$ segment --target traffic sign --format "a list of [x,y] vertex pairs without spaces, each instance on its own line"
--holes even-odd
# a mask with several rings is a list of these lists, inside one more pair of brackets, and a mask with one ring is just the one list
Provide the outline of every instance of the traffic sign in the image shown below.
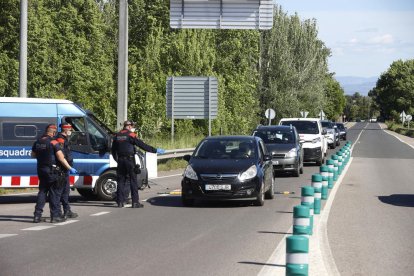
[[321,110],[319,114],[320,119],[323,120],[324,120],[326,115],[325,114],[323,110]]
[[412,115],[406,115],[406,119],[408,122],[412,120]]
[[301,111],[300,113],[302,117],[303,118],[307,118],[307,115],[310,113],[306,111]]
[[275,119],[275,111],[272,109],[270,108],[266,110],[265,113],[266,118],[269,119],[269,125],[271,125],[271,121],[274,117]]
[[404,110],[400,115],[401,120],[404,125],[406,118],[406,114]]
[[267,109],[265,112],[265,114],[266,118],[271,119],[275,118],[275,111],[272,109]]

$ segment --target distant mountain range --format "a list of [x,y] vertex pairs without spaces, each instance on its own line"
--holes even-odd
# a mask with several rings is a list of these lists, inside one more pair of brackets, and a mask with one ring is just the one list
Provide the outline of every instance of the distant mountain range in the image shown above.
[[350,76],[335,76],[335,79],[339,82],[341,86],[344,90],[346,95],[352,95],[356,92],[358,92],[362,95],[366,96],[370,90],[376,86],[376,83],[378,79],[378,77],[367,77],[369,78]]

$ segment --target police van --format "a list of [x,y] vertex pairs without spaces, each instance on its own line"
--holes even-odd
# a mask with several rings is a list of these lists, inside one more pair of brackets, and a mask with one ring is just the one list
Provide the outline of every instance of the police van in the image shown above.
[[[70,175],[70,184],[72,188],[76,188],[80,194],[88,199],[113,200],[117,188],[116,178],[116,168],[117,164],[110,153],[111,143],[114,132],[91,113],[72,102],[67,100],[31,98],[0,97],[0,188],[25,188],[38,187],[39,182],[36,169],[37,163],[36,159],[31,158],[31,148],[36,139],[42,136],[48,124],[55,124],[59,127],[62,122],[71,123],[73,131],[69,141],[74,160],[74,167],[78,170],[79,175]],[[148,175],[143,156],[137,153],[136,162],[141,168],[141,172],[138,176],[138,182],[144,184],[148,184]]]

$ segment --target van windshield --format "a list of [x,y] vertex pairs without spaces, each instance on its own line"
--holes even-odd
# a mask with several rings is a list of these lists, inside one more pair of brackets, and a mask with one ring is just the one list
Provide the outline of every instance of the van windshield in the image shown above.
[[291,125],[296,127],[298,133],[303,134],[318,134],[319,132],[318,124],[317,121],[305,121],[293,120],[291,121],[282,121],[281,124],[283,125],[287,125],[287,126]]

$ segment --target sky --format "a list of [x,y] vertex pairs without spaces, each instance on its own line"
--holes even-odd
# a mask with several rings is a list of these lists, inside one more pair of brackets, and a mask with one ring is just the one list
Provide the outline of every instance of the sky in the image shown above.
[[277,4],[282,6],[283,11],[289,14],[298,14],[301,19],[315,18],[317,22],[319,37],[332,52],[329,61],[329,70],[337,76],[378,77],[383,73],[387,71],[392,62],[398,60],[414,59],[414,0],[274,0]]

